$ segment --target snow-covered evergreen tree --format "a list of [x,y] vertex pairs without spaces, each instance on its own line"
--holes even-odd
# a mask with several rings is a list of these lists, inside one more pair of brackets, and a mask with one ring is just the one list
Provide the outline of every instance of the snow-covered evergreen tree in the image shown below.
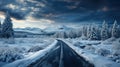
[[108,24],[104,21],[102,25],[101,34],[101,40],[106,40],[108,37]]
[[89,39],[91,35],[91,26],[90,24],[87,28],[87,38]]
[[54,36],[54,37],[59,38],[67,38],[66,32],[64,31],[59,31],[55,33]]
[[90,38],[88,39],[93,40],[97,40],[98,38],[96,29],[93,25],[91,28]]
[[119,27],[116,20],[115,19],[112,29],[112,37],[118,38],[118,32],[119,28],[118,30]]
[[80,29],[83,29],[81,31],[81,35],[80,39],[85,40],[87,39],[87,28],[88,27],[84,26]]
[[82,31],[82,36],[87,36],[87,27],[85,26],[83,26]]
[[90,40],[98,40],[98,34],[97,25],[96,24],[92,24],[93,25],[89,25],[87,28],[87,38]]
[[11,21],[12,21],[8,12],[7,11],[5,19],[3,23],[2,28],[3,37],[6,38],[10,38],[14,36],[13,25]]
[[76,37],[80,37],[82,34],[81,35],[81,31],[82,30],[78,29],[73,30],[75,31]]
[[69,37],[71,38],[75,38],[76,36],[75,31],[74,30],[70,30],[69,33]]

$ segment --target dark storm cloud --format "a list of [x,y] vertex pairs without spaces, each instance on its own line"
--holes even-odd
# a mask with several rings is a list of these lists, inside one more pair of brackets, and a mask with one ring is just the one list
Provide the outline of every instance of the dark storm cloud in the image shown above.
[[22,7],[21,8],[22,4],[20,4],[15,0],[10,1],[12,0],[0,0],[0,7],[1,5],[0,10],[2,12],[7,12],[8,11],[12,17],[18,19],[19,20],[20,19],[24,19],[24,18],[26,15],[26,13],[20,10]]
[[27,16],[31,16],[38,19],[43,18],[45,18],[57,21],[58,22],[73,22],[90,21],[99,21],[108,20],[108,21],[116,19],[116,20],[120,20],[120,6],[119,8],[120,4],[120,1],[118,0],[11,0],[13,1],[9,0],[0,0],[0,11],[4,12],[9,11],[9,12],[11,16],[17,19],[26,19]]

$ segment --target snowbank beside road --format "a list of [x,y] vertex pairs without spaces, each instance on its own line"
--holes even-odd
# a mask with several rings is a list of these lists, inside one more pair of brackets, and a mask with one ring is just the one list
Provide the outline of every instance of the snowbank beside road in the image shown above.
[[37,52],[33,55],[27,58],[15,61],[15,62],[2,66],[4,67],[25,67],[39,59],[46,55],[51,49],[52,51],[52,48],[54,48],[57,42],[57,40],[55,40],[53,44],[49,45],[46,49],[42,50],[41,50]]
[[86,51],[77,47],[76,47],[72,44],[68,42],[65,40],[60,39],[63,41],[67,44],[81,56],[85,58],[85,59],[89,61],[95,65],[95,67],[120,67],[120,63],[116,63],[112,61],[105,57],[97,55],[98,54],[94,54],[86,50]]

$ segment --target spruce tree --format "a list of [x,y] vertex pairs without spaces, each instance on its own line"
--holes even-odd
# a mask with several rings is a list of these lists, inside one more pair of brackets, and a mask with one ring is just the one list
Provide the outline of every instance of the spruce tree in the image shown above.
[[12,21],[8,12],[7,11],[4,22],[3,23],[2,28],[3,38],[9,38],[14,37],[13,25],[11,21]]
[[88,39],[93,40],[97,40],[98,38],[96,28],[94,26],[92,27],[91,28],[90,38]]
[[90,39],[91,33],[91,26],[90,24],[87,28],[87,38]]
[[118,38],[118,29],[119,31],[117,21],[115,19],[112,29],[112,37]]
[[101,34],[101,40],[106,40],[108,37],[108,24],[104,21],[102,25]]

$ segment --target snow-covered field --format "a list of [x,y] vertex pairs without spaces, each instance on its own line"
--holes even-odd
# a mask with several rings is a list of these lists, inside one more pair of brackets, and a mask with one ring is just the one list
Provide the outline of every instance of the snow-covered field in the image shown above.
[[[114,38],[110,38],[104,41],[97,41],[83,40],[79,39],[81,38],[77,38],[75,39],[68,39],[64,40],[68,45],[69,43],[69,46],[73,48],[78,54],[82,56],[95,65],[95,67],[120,67],[120,50],[117,50],[115,49],[117,48],[119,49],[120,47],[120,38],[116,39]],[[118,45],[118,47],[115,46]]]
[[[9,40],[1,39],[0,42],[0,65],[3,66],[5,65],[5,67],[7,63],[7,67],[8,66],[16,67],[13,65],[18,65],[19,63],[28,61],[30,61],[26,63],[22,66],[26,66],[26,64],[30,64],[31,62],[36,61],[34,60],[43,56],[47,53],[52,49],[54,48],[55,44],[56,43],[55,38],[16,38],[13,40]],[[81,56],[82,56],[87,60],[94,64],[95,66],[96,67],[119,67],[120,65],[120,50],[115,50],[118,49],[119,49],[120,43],[120,38],[110,38],[104,41],[96,40],[83,40],[80,38],[69,38],[65,39],[63,38],[60,40],[62,40],[66,43],[72,48]]]
[[10,40],[2,39],[0,41],[0,64],[1,66],[7,63],[10,63],[17,60],[22,59],[23,59],[32,55],[37,52],[37,51],[42,50],[44,49],[52,43],[54,42],[54,39],[50,38],[15,38],[14,40],[8,39]]

